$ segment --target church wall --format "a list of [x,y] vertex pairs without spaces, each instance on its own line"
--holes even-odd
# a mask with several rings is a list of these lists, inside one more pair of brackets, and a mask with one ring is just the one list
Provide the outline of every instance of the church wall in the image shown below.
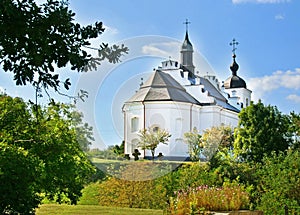
[[200,118],[200,122],[199,131],[202,132],[206,129],[210,128],[214,126],[218,126],[223,125],[221,124],[228,125],[234,127],[236,127],[238,122],[238,113],[228,110],[218,106],[205,106],[201,109]]
[[[170,137],[168,145],[160,144],[156,150],[156,154],[161,153],[165,156],[187,156],[187,145],[183,141],[183,134],[188,131],[189,131],[190,127],[190,118],[191,104],[182,103],[178,102],[152,102],[146,104],[146,127],[150,127],[157,126],[168,131],[172,136]],[[150,151],[146,151],[146,157],[151,155]]]
[[[138,133],[144,126],[144,106],[142,102],[136,102],[129,104],[125,104],[123,108],[124,114],[124,138],[125,142],[124,153],[129,155],[132,156],[132,154],[135,148],[137,148],[138,138]],[[133,123],[136,126],[132,126]],[[138,120],[133,120],[136,119]]]
[[243,88],[230,88],[232,89],[228,89],[224,90],[230,95],[230,98],[228,99],[230,104],[239,109],[244,108],[250,105],[251,97],[251,91],[247,89]]

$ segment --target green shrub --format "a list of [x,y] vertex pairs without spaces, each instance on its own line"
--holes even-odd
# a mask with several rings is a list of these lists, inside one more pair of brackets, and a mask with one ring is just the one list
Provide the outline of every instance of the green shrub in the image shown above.
[[266,215],[284,214],[284,206],[286,205],[292,207],[300,207],[300,155],[299,151],[289,151],[286,153],[280,153],[279,155],[273,154],[272,157],[267,157],[262,161],[264,162],[261,168],[258,172],[258,175],[260,179],[258,190],[261,197],[259,203],[259,209],[263,210]]

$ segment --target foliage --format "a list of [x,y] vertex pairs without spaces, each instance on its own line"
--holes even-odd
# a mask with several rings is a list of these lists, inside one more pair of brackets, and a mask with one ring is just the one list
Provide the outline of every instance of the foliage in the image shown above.
[[210,160],[216,156],[222,157],[224,158],[231,153],[233,145],[233,129],[229,126],[222,125],[217,127],[214,126],[204,131],[202,138],[203,146],[204,144],[203,154],[206,158],[206,160]]
[[79,200],[78,203],[80,205],[97,205],[99,201],[98,200],[98,189],[100,182],[101,181],[97,181],[97,182],[90,183],[84,187],[84,189],[82,191],[82,195]]
[[205,185],[185,190],[180,190],[176,192],[176,197],[170,199],[170,214],[197,214],[203,211],[227,211],[243,209],[247,208],[249,204],[249,199],[248,195],[240,185],[228,183],[221,187],[210,187]]
[[158,183],[153,179],[153,173],[155,176],[157,170],[155,168],[154,163],[144,162],[136,162],[131,165],[127,165],[124,169],[119,169],[119,174],[115,174],[114,177],[110,177],[99,185],[99,204],[105,206],[129,207],[132,208],[153,208],[151,209],[163,208],[165,205],[166,196],[166,192],[165,188]]
[[290,128],[293,135],[293,140],[294,142],[292,146],[295,149],[300,149],[300,114],[295,114],[297,113],[293,112],[290,114],[291,118],[291,124]]
[[123,142],[119,145],[115,145],[112,147],[112,151],[118,156],[124,157],[124,149],[125,141],[121,141]]
[[264,154],[269,155],[274,151],[278,152],[286,150],[289,146],[291,142],[289,127],[290,121],[289,117],[279,112],[277,108],[273,106],[265,106],[260,100],[257,104],[251,103],[251,105],[241,110],[239,114],[239,122],[234,134],[235,139],[234,144],[234,151],[237,156],[241,159],[248,161],[260,162],[263,158]]
[[183,165],[178,169],[179,189],[188,189],[188,187],[195,187],[205,185],[213,186],[214,185],[220,185],[220,183],[218,179],[214,173],[210,171],[209,166],[205,163],[193,163],[191,164]]
[[271,157],[265,157],[262,164],[261,168],[258,172],[260,182],[259,185],[259,192],[261,196],[259,204],[259,208],[263,210],[267,214],[284,214],[284,206],[286,205],[290,207],[300,206],[300,151],[288,151],[288,153],[286,154],[282,152],[277,155],[273,153]]
[[34,213],[33,209],[37,207],[41,200],[40,191],[40,177],[43,173],[43,165],[40,159],[36,157],[23,148],[1,142],[0,146],[0,210],[1,214],[9,214],[20,213],[29,214]]
[[151,150],[152,158],[154,161],[155,151],[155,150],[160,143],[165,144],[170,140],[168,139],[172,136],[166,130],[158,128],[159,129],[155,130],[150,128],[148,129],[144,129],[139,132],[139,136],[140,138],[138,145],[138,147],[142,149],[143,150]]
[[[1,177],[9,178],[12,173],[17,180],[24,179],[24,183],[19,183],[19,187],[15,185],[16,181],[12,180],[0,180],[1,187],[6,187],[12,190],[5,197],[6,200],[0,203],[2,208],[12,207],[12,204],[5,205],[8,201],[15,200],[14,205],[22,205],[22,198],[15,199],[15,193],[21,193],[29,189],[35,190],[31,196],[27,194],[23,196],[28,203],[28,207],[34,207],[34,204],[29,204],[29,202],[38,201],[36,195],[42,193],[51,200],[55,199],[58,202],[63,202],[65,198],[72,203],[76,203],[81,194],[81,190],[84,184],[94,172],[94,168],[82,150],[77,138],[77,130],[72,118],[73,107],[65,104],[55,104],[53,103],[46,107],[38,107],[38,115],[36,106],[32,107],[19,98],[12,98],[1,94],[0,99],[0,142],[6,147],[12,147],[11,150],[22,150],[12,152],[10,160],[11,164],[7,167],[14,167],[9,171],[3,171],[4,166],[0,168]],[[13,158],[19,153],[24,165],[19,164],[20,160]],[[29,188],[25,178],[31,178],[32,182]],[[1,154],[1,160],[5,158],[6,154]],[[26,166],[25,159],[28,159],[28,166]],[[42,174],[38,174],[41,166]],[[17,206],[11,210],[18,210]],[[36,173],[31,173],[36,169]],[[33,158],[37,159],[36,162]]]
[[199,132],[195,127],[192,132],[186,132],[184,135],[184,142],[188,144],[189,152],[190,157],[192,161],[198,161],[200,158],[201,150],[202,152],[203,145],[201,137],[202,137],[199,133]]
[[82,26],[74,21],[75,13],[68,8],[68,1],[53,0],[49,0],[42,4],[38,4],[33,0],[13,1],[15,0],[2,0],[0,4],[0,31],[2,32],[0,36],[0,64],[2,64],[4,71],[12,72],[17,85],[23,85],[30,83],[37,87],[41,87],[45,89],[52,88],[56,91],[59,91],[59,86],[62,85],[68,90],[71,84],[69,78],[64,81],[60,80],[58,73],[54,73],[54,66],[61,68],[70,65],[71,70],[83,71],[87,68],[91,69],[95,68],[102,60],[106,59],[113,63],[118,62],[121,55],[128,52],[128,47],[114,45],[110,47],[106,44],[102,44],[98,50],[99,54],[98,58],[91,57],[84,49],[90,45],[89,40],[97,37],[105,31],[102,22],[97,22],[92,25]]

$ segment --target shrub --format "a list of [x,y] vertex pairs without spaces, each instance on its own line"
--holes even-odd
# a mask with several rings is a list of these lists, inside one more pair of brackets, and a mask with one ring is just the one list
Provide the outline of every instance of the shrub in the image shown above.
[[174,215],[185,214],[192,214],[199,213],[202,211],[227,211],[243,209],[247,208],[249,205],[249,198],[248,194],[244,191],[243,187],[236,184],[230,184],[226,183],[221,187],[210,187],[206,185],[194,188],[190,188],[186,190],[180,190],[176,193],[176,197],[170,199],[170,203],[169,210],[170,214]]

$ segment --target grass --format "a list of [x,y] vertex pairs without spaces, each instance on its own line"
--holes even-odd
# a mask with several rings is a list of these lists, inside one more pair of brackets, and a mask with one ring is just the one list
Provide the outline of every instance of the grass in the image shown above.
[[107,207],[94,205],[68,205],[48,204],[43,204],[36,210],[36,214],[39,215],[100,215],[98,214],[105,215],[156,215],[163,214],[163,210],[140,209],[124,208]]

